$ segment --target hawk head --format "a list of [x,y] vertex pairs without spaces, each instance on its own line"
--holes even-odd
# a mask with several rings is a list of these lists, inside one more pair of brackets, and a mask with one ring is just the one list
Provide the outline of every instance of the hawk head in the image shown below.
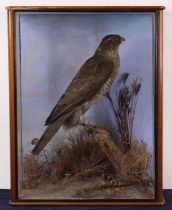
[[116,48],[117,50],[119,46],[124,40],[125,42],[125,39],[119,35],[111,34],[106,36],[102,39],[102,40],[97,50],[99,51],[97,52],[105,53],[110,51],[113,52],[111,51],[116,51]]
[[120,44],[122,42],[126,40],[122,37],[118,35],[112,34],[105,36],[102,40],[101,44],[111,44],[115,45],[115,46]]

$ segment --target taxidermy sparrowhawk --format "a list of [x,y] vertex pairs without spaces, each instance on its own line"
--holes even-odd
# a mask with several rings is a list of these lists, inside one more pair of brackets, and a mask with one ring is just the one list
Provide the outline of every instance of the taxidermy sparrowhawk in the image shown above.
[[113,81],[116,77],[120,64],[120,60],[118,52],[119,46],[125,39],[118,35],[111,34],[106,36],[103,38],[94,55],[85,62],[81,67],[79,71],[74,78],[64,93],[59,100],[44,124],[48,126],[39,140],[35,147],[32,151],[32,154],[38,155],[46,145],[56,133],[62,125],[69,127],[75,127],[81,123],[80,118],[94,103],[107,93],[112,84]]

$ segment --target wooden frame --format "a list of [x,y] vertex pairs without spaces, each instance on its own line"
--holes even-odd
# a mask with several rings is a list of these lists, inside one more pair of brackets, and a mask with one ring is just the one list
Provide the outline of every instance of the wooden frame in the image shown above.
[[[41,6],[37,7],[7,7],[8,13],[8,31],[9,39],[8,37],[9,47],[9,66],[10,100],[10,128],[11,150],[10,148],[11,156],[11,193],[10,204],[13,205],[97,205],[101,206],[105,205],[109,206],[114,205],[160,205],[164,204],[162,189],[163,185],[162,184],[162,131],[162,108],[163,110],[162,101],[163,98],[162,93],[163,84],[162,63],[162,55],[163,57],[162,48],[162,38],[163,40],[162,32],[163,10],[166,9],[162,6],[124,6],[114,6],[110,7],[106,6],[98,7],[100,6],[86,7],[77,7],[73,6],[65,7],[46,7]],[[17,195],[16,189],[17,185],[16,180],[17,176],[16,171],[17,171],[16,148],[17,148],[16,141],[16,112],[15,85],[15,71],[14,32],[14,16],[16,11],[52,11],[75,12],[95,12],[100,12],[107,11],[105,12],[122,11],[140,11],[147,12],[145,11],[155,12],[157,17],[157,102],[156,106],[157,118],[156,135],[157,139],[156,150],[156,191],[155,200],[147,201],[111,201],[110,202],[98,201],[94,202],[90,201],[81,201],[77,202],[73,201],[64,202],[54,201],[22,201],[18,200]]]

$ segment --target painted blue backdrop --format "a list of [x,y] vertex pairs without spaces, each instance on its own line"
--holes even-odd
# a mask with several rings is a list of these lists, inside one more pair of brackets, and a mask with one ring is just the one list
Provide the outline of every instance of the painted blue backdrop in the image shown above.
[[[142,77],[142,86],[140,91],[134,124],[134,135],[139,139],[144,141],[148,144],[149,148],[153,148],[154,138],[154,103],[154,88],[153,79],[155,70],[153,56],[154,50],[154,17],[152,13],[122,13],[100,14],[64,14],[52,13],[48,14],[40,13],[28,13],[23,14],[18,12],[16,24],[16,64],[18,96],[17,104],[20,111],[18,111],[18,141],[23,144],[24,151],[32,149],[30,142],[33,138],[41,136],[45,128],[44,123],[50,112],[58,100],[85,60],[93,55],[102,38],[108,34],[118,34],[125,37],[126,41],[120,46],[120,52],[121,65],[118,73],[130,72],[131,78]],[[88,121],[105,126],[113,123],[112,111],[106,98],[103,98],[98,102],[89,110],[85,116]],[[116,85],[114,81],[112,89],[112,95],[115,91]],[[64,131],[62,130],[56,136],[60,139]]]

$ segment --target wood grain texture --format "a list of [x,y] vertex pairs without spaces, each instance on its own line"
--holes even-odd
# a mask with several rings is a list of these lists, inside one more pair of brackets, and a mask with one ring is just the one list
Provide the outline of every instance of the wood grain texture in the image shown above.
[[163,197],[162,189],[163,187],[162,181],[163,181],[162,167],[163,157],[162,150],[163,152],[163,143],[162,145],[163,137],[163,126],[162,128],[163,122],[163,76],[163,30],[163,15],[162,11],[157,11],[157,25],[158,23],[157,32],[157,140],[156,145],[157,143],[156,154],[156,165],[157,169],[156,171],[157,175],[156,177],[157,181],[156,186],[157,187],[156,194],[156,198],[158,201],[162,201]]
[[[107,205],[105,206],[120,205],[163,205],[164,203],[162,189],[162,119],[163,115],[162,110],[163,107],[162,102],[163,98],[162,93],[163,84],[162,83],[163,76],[162,75],[162,18],[162,11],[166,8],[162,6],[142,6],[144,7],[136,6],[125,6],[109,7],[105,6],[99,7],[100,6],[88,7],[78,7],[74,6],[66,7],[44,7],[7,7],[8,13],[8,31],[9,53],[9,71],[10,105],[10,142],[11,164],[11,197],[10,204],[13,205],[70,205],[77,205],[75,206],[88,205],[100,206]],[[108,12],[127,11],[149,11],[156,12],[157,16],[157,73],[157,105],[156,103],[157,111],[157,126],[156,133],[157,131],[156,148],[156,199],[153,201],[114,201],[116,200],[107,202],[103,201],[78,201],[80,202],[72,201],[63,202],[59,201],[19,201],[17,198],[17,170],[16,151],[17,147],[16,142],[16,128],[15,119],[16,121],[15,104],[16,100],[15,95],[15,76],[14,39],[14,16],[16,11],[49,11],[78,12],[91,11],[100,12],[104,11]]]
[[152,11],[159,10],[163,10],[166,8],[163,6],[56,6],[58,7],[54,6],[10,6],[5,8],[8,10],[21,10],[25,11],[36,10],[42,11],[40,10],[53,11],[57,11],[55,10],[61,11],[65,10],[66,11],[79,11],[77,12],[84,11],[136,11],[134,10],[143,11]]
[[65,202],[57,201],[37,201],[18,201],[14,202],[10,201],[10,205],[21,206],[25,205],[26,206],[61,206],[155,206],[164,205],[165,203],[165,201],[163,199],[161,202],[157,201],[148,201],[150,202],[144,201],[123,201],[105,202],[100,201],[98,202],[90,202],[78,201],[80,202],[72,201],[74,202],[70,201]]
[[11,162],[10,166],[11,172],[11,200],[15,201],[16,199],[16,178],[17,180],[16,173],[17,169],[16,164],[16,148],[15,129],[15,121],[16,117],[15,110],[15,84],[14,65],[14,22],[14,16],[13,11],[8,11],[8,42],[9,50],[8,48],[9,62],[9,84],[10,104],[10,158]]

